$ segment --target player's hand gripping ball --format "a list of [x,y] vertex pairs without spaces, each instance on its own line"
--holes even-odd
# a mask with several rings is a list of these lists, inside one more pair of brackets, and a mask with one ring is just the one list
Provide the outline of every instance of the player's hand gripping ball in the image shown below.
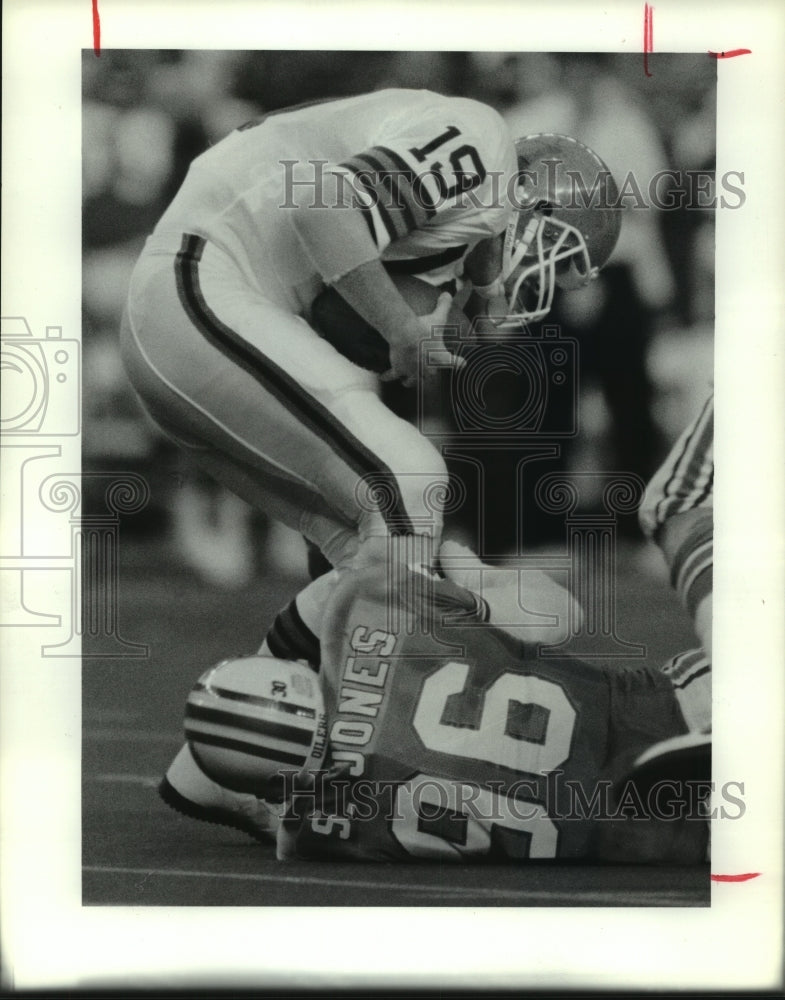
[[[379,374],[387,372],[391,367],[389,346],[386,340],[351,307],[333,287],[327,287],[315,300],[312,306],[312,323],[319,333],[346,358],[361,367]],[[393,280],[400,293],[417,316],[427,316],[435,310],[441,292],[439,288],[412,276],[393,276]],[[448,327],[455,327],[465,334],[470,324],[462,310],[453,304],[450,308],[447,320]]]

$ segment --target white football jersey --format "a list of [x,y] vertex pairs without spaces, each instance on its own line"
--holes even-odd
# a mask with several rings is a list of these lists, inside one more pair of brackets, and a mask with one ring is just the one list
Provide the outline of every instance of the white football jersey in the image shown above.
[[364,216],[380,256],[392,271],[421,275],[437,283],[460,275],[465,254],[482,239],[503,232],[511,212],[510,189],[517,165],[513,141],[500,115],[481,102],[424,91],[392,89],[271,114],[259,123],[238,129],[194,161],[182,186],[147,244],[150,250],[178,251],[184,232],[203,237],[227,253],[249,281],[275,301],[298,312],[305,310],[329,277],[319,273],[295,231],[292,213],[303,210],[303,201],[320,206],[322,171],[341,174]]

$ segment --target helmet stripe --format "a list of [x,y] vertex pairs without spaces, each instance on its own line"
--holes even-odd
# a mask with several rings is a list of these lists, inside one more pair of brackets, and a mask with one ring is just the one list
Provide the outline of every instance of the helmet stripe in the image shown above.
[[[269,760],[290,764],[301,767],[305,760],[305,754],[298,755],[289,753],[271,748],[258,746],[238,740],[212,734],[192,734],[188,733],[189,742],[201,743],[239,752]],[[198,750],[195,755],[198,760]]]
[[195,684],[193,690],[211,692],[223,698],[255,705],[289,714],[297,715],[309,718],[315,718],[315,710],[309,707],[262,696],[248,694],[217,686],[211,684],[207,685],[200,681]]
[[226,725],[230,727],[309,747],[313,739],[313,729],[284,725],[257,718],[237,714],[219,709],[195,705],[188,703],[186,707],[186,719],[193,719],[205,722]]

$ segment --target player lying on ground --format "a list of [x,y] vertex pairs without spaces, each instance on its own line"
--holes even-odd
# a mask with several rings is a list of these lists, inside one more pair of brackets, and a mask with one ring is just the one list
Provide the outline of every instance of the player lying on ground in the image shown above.
[[[661,671],[645,666],[627,670],[551,656],[486,623],[477,596],[454,582],[412,573],[391,598],[384,572],[373,568],[343,577],[328,605],[321,672],[260,656],[228,662],[207,673],[189,697],[185,721],[189,767],[173,765],[160,790],[166,802],[192,816],[238,827],[261,839],[277,831],[279,858],[459,861],[553,859],[693,863],[705,858],[707,828],[699,816],[709,774],[694,774],[695,781],[663,781],[640,792],[636,783],[622,781],[642,752],[661,740],[688,733],[678,690]],[[259,797],[286,799],[282,824]],[[193,760],[199,763],[201,779],[194,781]]]

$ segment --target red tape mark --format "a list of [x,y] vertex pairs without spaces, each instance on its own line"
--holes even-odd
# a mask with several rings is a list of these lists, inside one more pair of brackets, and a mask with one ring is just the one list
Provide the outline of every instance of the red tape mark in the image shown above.
[[653,52],[653,7],[646,3],[644,9],[644,36],[643,40],[644,60],[644,71],[647,78],[653,75],[649,72],[648,63],[648,53]]
[[720,59],[730,58],[746,54],[751,54],[751,50],[744,48],[737,49],[725,51],[719,53],[709,50],[708,53],[712,57]]
[[100,57],[100,19],[98,7],[98,0],[92,0],[93,37],[94,41],[94,52],[97,57]]
[[714,874],[710,876],[711,880],[717,882],[742,882],[750,880],[760,876],[761,873],[757,872],[748,873],[732,875]]

